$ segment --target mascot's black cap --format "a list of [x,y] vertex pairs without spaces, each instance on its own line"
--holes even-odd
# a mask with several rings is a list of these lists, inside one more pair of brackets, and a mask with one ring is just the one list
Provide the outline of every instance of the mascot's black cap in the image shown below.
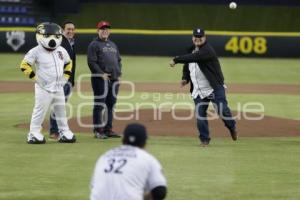
[[127,126],[124,131],[123,136],[123,144],[126,144],[139,147],[144,147],[146,143],[147,137],[147,131],[145,126],[141,124],[135,123],[134,123],[127,125]]
[[49,22],[45,22],[40,24],[39,24],[36,29],[36,33],[44,35],[60,35],[62,34],[62,30],[60,26],[58,24]]

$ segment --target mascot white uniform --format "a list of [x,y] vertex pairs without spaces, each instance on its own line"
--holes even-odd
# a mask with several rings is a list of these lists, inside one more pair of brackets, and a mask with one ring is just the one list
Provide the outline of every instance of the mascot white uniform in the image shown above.
[[[27,142],[30,144],[44,144],[46,141],[44,136],[41,132],[43,122],[50,105],[53,110],[56,117],[60,135],[59,136],[59,142],[68,143],[72,143],[76,141],[75,136],[69,128],[66,117],[65,102],[63,87],[70,76],[72,67],[72,62],[66,50],[60,46],[62,39],[62,31],[61,27],[54,23],[46,22],[37,26],[36,31],[36,38],[38,45],[30,50],[25,56],[20,66],[21,70],[31,79],[35,80],[35,104],[31,118],[30,129],[27,138]],[[35,71],[33,70],[32,66],[35,66]]]

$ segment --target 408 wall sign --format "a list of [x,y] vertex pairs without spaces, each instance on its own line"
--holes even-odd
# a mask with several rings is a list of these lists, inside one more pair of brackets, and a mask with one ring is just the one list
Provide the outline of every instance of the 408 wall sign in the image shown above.
[[237,54],[239,53],[247,55],[252,53],[260,55],[266,54],[268,49],[267,39],[264,37],[256,37],[244,36],[240,37],[236,36],[232,36],[225,45],[225,51],[232,52],[233,54]]
[[247,35],[244,33],[240,35],[212,35],[208,36],[213,46],[215,46],[216,50],[220,56],[228,56],[232,57],[236,56],[241,57],[275,57],[300,58],[300,33],[255,33]]

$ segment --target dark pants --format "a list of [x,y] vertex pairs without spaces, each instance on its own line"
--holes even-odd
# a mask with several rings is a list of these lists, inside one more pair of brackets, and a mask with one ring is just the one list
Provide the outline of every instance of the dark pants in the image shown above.
[[219,86],[218,88],[214,89],[214,92],[210,96],[203,99],[202,100],[199,96],[195,99],[194,100],[196,108],[196,112],[197,126],[199,133],[199,137],[202,142],[210,142],[209,129],[207,118],[207,111],[209,104],[210,100],[212,102],[218,114],[221,118],[223,120],[224,124],[229,130],[231,129],[235,129],[235,121],[232,117],[232,115],[226,99],[225,90],[223,86]]
[[[51,111],[50,118],[50,122],[49,127],[50,125],[49,130],[50,134],[57,133],[59,132],[57,123],[55,118],[55,114],[52,112]],[[67,102],[68,98],[71,93],[72,89],[72,84],[69,82],[68,82],[64,85],[63,90],[64,88],[65,102]]]
[[113,116],[114,106],[117,100],[117,96],[119,89],[119,81],[106,81],[99,77],[92,77],[91,80],[93,90],[94,94],[94,98],[93,117],[94,130],[97,129],[108,130],[112,129]]

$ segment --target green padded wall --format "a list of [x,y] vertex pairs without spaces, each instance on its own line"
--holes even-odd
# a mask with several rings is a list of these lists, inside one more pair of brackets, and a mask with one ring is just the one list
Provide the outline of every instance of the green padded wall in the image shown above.
[[56,21],[61,22],[67,19],[73,20],[76,24],[78,28],[94,28],[96,23],[102,19],[110,21],[114,28],[129,29],[152,29],[175,30],[187,30],[197,26],[200,26],[208,30],[246,31],[266,31],[293,32],[300,31],[300,7],[265,6],[249,6],[241,5],[235,10],[230,10],[227,5],[175,4],[136,4],[132,3],[110,4],[83,3],[80,7],[80,11],[78,14],[62,15],[56,16]]

